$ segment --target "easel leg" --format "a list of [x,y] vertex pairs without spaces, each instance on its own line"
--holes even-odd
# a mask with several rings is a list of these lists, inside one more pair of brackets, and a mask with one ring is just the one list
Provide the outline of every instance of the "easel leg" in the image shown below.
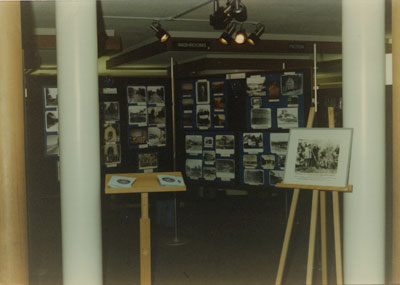
[[341,243],[341,229],[340,222],[339,201],[339,193],[335,191],[333,193],[332,191],[333,203],[333,209],[334,229],[335,247],[336,269],[336,274],[337,284],[343,284],[342,262]]
[[283,273],[285,265],[288,249],[292,230],[293,226],[296,209],[299,195],[299,189],[294,189],[293,194],[291,205],[289,213],[288,222],[286,228],[280,259],[277,276],[275,285],[279,285],[282,284]]
[[322,284],[328,284],[327,271],[327,245],[326,224],[326,193],[323,191],[321,191],[320,196],[320,215],[321,237],[321,254],[322,276]]
[[312,207],[310,225],[309,243],[308,254],[307,271],[306,280],[306,284],[312,284],[313,272],[314,258],[315,248],[316,228],[317,224],[318,204],[318,200],[319,190],[313,190],[312,203]]
[[150,224],[150,220],[148,214],[148,193],[141,193],[141,208],[140,231],[140,285],[151,285],[151,241]]

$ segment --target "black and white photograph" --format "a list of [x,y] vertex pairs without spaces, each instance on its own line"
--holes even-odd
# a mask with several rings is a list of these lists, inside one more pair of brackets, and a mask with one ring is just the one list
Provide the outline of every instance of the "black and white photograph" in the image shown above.
[[46,108],[54,108],[58,107],[58,92],[57,88],[53,87],[47,87],[45,88],[44,89],[45,107]]
[[278,183],[282,183],[284,178],[284,171],[282,170],[270,170],[269,173],[269,184],[272,185],[276,185]]
[[251,100],[251,104],[252,108],[260,108],[262,105],[262,97],[252,97]]
[[216,149],[216,153],[221,155],[222,156],[230,156],[234,154],[235,150],[235,139],[234,135],[216,135],[215,140]]
[[186,135],[185,138],[185,145],[186,153],[191,154],[201,154],[203,150],[202,147],[203,146],[202,137],[201,135]]
[[203,172],[203,176],[205,180],[207,180],[212,181],[216,179],[216,168],[214,167],[204,167]]
[[209,81],[207,80],[198,80],[196,83],[196,103],[199,104],[210,104],[209,84]]
[[194,126],[194,121],[193,114],[191,113],[187,114],[183,114],[183,127],[186,128],[193,128]]
[[217,170],[216,176],[222,180],[224,181],[226,180],[227,181],[235,178],[235,164],[234,159],[217,159],[216,162],[216,172]]
[[202,160],[200,159],[186,159],[185,169],[186,175],[192,179],[198,179],[202,177],[202,171],[203,173],[202,164]]
[[244,183],[250,185],[264,185],[264,170],[258,169],[244,169]]
[[299,184],[325,186],[332,186],[343,187],[347,186],[350,156],[352,133],[352,129],[340,128],[322,128],[302,129],[290,129],[289,144],[285,167],[285,183],[290,184]]
[[288,102],[287,106],[290,107],[298,107],[299,103],[299,97],[295,95],[289,95],[291,96],[287,96],[287,102]]
[[285,167],[286,154],[278,154],[277,157],[277,167],[281,169],[284,169]]
[[140,145],[147,144],[148,142],[148,128],[146,127],[141,127],[137,128],[130,128],[129,135],[129,141],[130,145]]
[[250,96],[266,96],[266,77],[264,76],[258,75],[255,75],[251,76],[246,79],[247,89],[247,95]]
[[128,107],[129,117],[129,124],[133,125],[146,126],[147,124],[147,106],[130,106]]
[[303,92],[303,78],[302,74],[285,74],[281,76],[281,87],[282,95],[301,95]]
[[209,129],[211,126],[211,115],[210,106],[208,105],[197,105],[196,107],[197,127],[200,129]]
[[261,167],[264,169],[274,169],[275,167],[275,155],[261,155],[260,159],[261,161]]
[[257,155],[253,155],[245,154],[243,156],[243,167],[246,168],[257,168],[258,164]]
[[182,97],[187,98],[192,98],[193,96],[193,84],[191,83],[183,83],[181,86]]
[[277,108],[277,124],[279,128],[281,128],[286,129],[299,127],[298,120],[298,108]]
[[158,167],[157,153],[153,152],[151,153],[139,153],[138,156],[138,168],[139,170],[154,169]]
[[214,97],[213,100],[213,104],[214,112],[224,112],[226,106],[225,101],[225,97]]
[[49,134],[47,135],[46,136],[46,151],[47,155],[59,155],[59,135],[55,134]]
[[269,108],[252,108],[251,111],[251,128],[254,129],[266,129],[271,128],[271,109]]
[[280,85],[279,80],[273,80],[268,82],[268,101],[271,102],[278,102],[280,99]]
[[211,150],[204,150],[203,153],[203,160],[205,165],[214,165],[215,163],[216,155],[215,151]]
[[261,133],[243,133],[243,151],[249,153],[258,153],[263,152],[263,144],[264,146],[263,139],[263,134]]
[[148,142],[150,146],[165,146],[166,144],[166,131],[165,127],[149,127],[148,130]]
[[204,138],[204,148],[214,148],[214,137],[207,136],[205,137]]
[[148,104],[165,105],[165,91],[164,86],[147,86],[147,102]]
[[58,132],[59,128],[58,110],[53,110],[51,111],[47,111],[45,112],[46,132]]
[[121,161],[121,145],[119,144],[105,144],[104,147],[104,162],[106,165],[109,164],[113,165],[115,164],[119,164]]
[[104,141],[105,143],[116,142],[120,141],[120,125],[117,123],[105,123],[103,125]]
[[146,87],[144,86],[128,86],[127,89],[127,96],[128,104],[146,105],[147,100],[146,91]]
[[224,94],[224,81],[215,81],[211,83],[211,85],[213,96],[223,96]]
[[192,113],[193,111],[194,102],[192,98],[183,98],[182,101],[182,108],[184,113]]
[[214,128],[224,128],[225,126],[226,119],[226,115],[222,113],[223,114],[214,113],[213,118],[213,122]]
[[120,120],[119,102],[102,102],[100,105],[101,111],[102,116],[103,114],[104,121],[116,121]]
[[148,124],[150,125],[165,126],[166,120],[165,106],[157,106],[155,107],[148,107],[147,111],[148,113]]
[[286,154],[287,152],[289,136],[289,133],[271,133],[270,136],[270,148],[272,153],[282,154]]

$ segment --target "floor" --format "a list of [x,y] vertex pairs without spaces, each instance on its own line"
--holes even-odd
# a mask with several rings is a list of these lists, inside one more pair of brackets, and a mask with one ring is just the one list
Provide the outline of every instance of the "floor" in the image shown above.
[[[274,284],[276,276],[290,202],[290,192],[263,192],[251,193],[246,196],[226,196],[225,192],[212,190],[200,193],[184,194],[178,197],[178,228],[176,235],[170,219],[165,219],[165,213],[160,213],[158,203],[160,197],[155,194],[150,194],[150,217],[152,221],[152,284],[157,285],[214,284],[219,285]],[[134,197],[120,196],[106,199],[104,208],[103,229],[103,244],[104,284],[114,285],[133,284],[140,284],[139,247],[139,232],[140,202],[138,195]],[[30,260],[31,284],[62,284],[61,256],[61,246],[59,224],[58,204],[53,199],[53,203],[43,202],[41,213],[31,215],[31,226],[46,228],[51,230],[30,231]],[[311,191],[303,191],[300,196],[283,283],[290,285],[304,284],[306,272]],[[335,284],[333,242],[328,237],[328,269],[330,284]],[[321,273],[317,241],[317,247],[314,270],[314,284],[319,284]],[[184,245],[171,245],[176,239]]]

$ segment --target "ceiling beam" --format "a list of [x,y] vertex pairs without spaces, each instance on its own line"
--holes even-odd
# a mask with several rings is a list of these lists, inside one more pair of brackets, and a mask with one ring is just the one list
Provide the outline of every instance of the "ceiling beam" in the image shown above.
[[218,39],[212,38],[172,38],[166,43],[160,43],[158,40],[152,43],[138,48],[121,53],[111,58],[107,63],[107,68],[115,68],[122,64],[132,63],[135,61],[153,56],[165,52],[203,51],[205,53],[233,53],[262,54],[271,53],[304,54],[312,54],[314,51],[314,43],[317,43],[317,52],[320,53],[341,54],[342,50],[342,46],[341,42],[325,42],[303,41],[275,40],[262,40],[255,46],[251,46],[247,44],[239,45],[235,44],[229,45],[224,45],[220,43]]

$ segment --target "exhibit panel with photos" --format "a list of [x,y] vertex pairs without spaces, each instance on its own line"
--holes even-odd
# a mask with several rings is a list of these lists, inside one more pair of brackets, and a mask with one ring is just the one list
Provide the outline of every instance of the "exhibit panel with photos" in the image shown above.
[[43,104],[43,110],[44,134],[45,149],[44,152],[46,156],[59,156],[59,128],[58,105],[58,91],[56,86],[42,86]]
[[235,182],[236,178],[235,163],[235,136],[233,133],[225,132],[218,133],[200,132],[188,133],[185,136],[185,174],[188,179],[221,182]]
[[[188,181],[198,182],[212,182],[217,183],[228,182],[241,185],[272,187],[283,181],[288,141],[288,129],[304,127],[306,111],[310,104],[310,93],[311,89],[310,72],[306,70],[296,71],[264,72],[242,74],[231,79],[217,78],[182,80],[178,82],[178,97],[180,117],[180,130],[184,137],[185,161],[184,172]],[[220,112],[224,115],[225,124],[223,128],[218,129],[211,118]],[[217,146],[222,137],[229,138],[233,145],[225,149]],[[202,114],[207,114],[206,121],[202,121]]]
[[177,85],[179,86],[178,95],[180,110],[180,124],[183,129],[192,130],[190,129],[205,130],[216,130],[227,129],[228,125],[226,110],[227,100],[227,88],[225,79],[218,78],[216,79],[203,79],[187,81],[182,81]]

